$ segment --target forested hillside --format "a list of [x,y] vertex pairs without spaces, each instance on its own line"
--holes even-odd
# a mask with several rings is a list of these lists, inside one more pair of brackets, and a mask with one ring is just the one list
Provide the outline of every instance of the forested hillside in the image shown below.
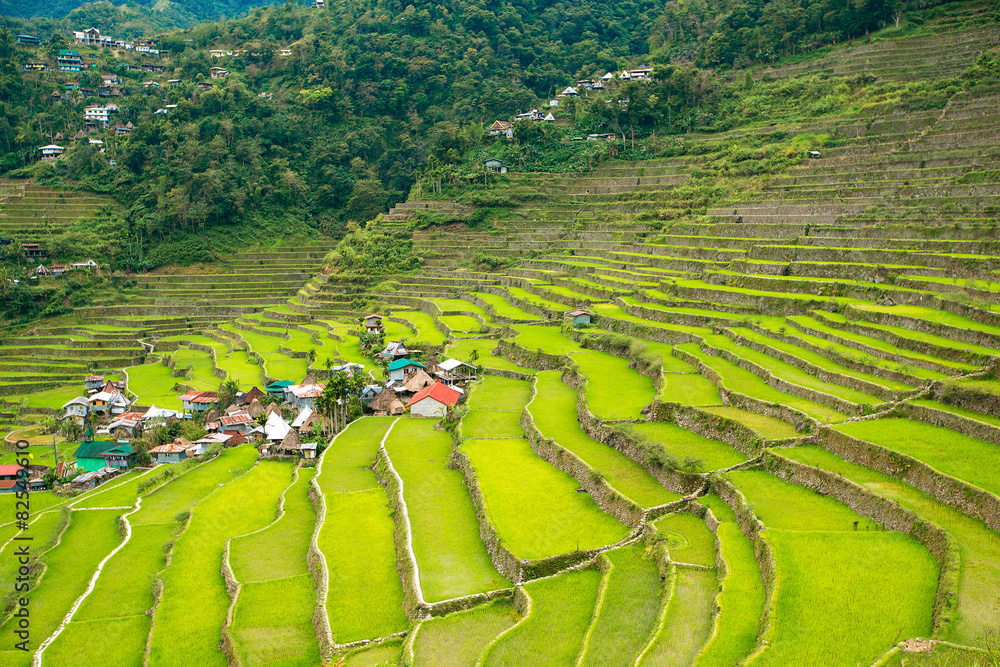
[[[517,135],[512,145],[537,161],[543,153],[556,169],[590,169],[592,147],[579,144],[554,153],[548,150],[583,132],[624,131],[642,156],[665,149],[662,143],[644,147],[643,137],[725,129],[767,115],[766,102],[748,115],[739,103],[746,82],[699,66],[766,65],[777,54],[801,51],[822,43],[859,37],[891,20],[905,8],[876,2],[810,5],[798,2],[663,5],[647,0],[606,4],[589,1],[573,4],[525,1],[500,5],[464,1],[422,6],[351,0],[320,11],[291,3],[253,10],[245,17],[166,34],[158,41],[171,54],[155,77],[139,69],[137,56],[93,49],[85,73],[21,72],[22,65],[67,47],[63,25],[83,30],[89,17],[103,30],[122,28],[131,9],[118,11],[106,4],[89,6],[72,19],[23,25],[24,30],[40,28],[41,48],[15,47],[11,33],[2,38],[0,93],[0,163],[7,175],[73,185],[117,198],[125,212],[112,217],[122,236],[136,237],[135,252],[107,246],[107,233],[91,239],[93,251],[117,266],[141,269],[159,264],[212,259],[207,247],[212,232],[250,221],[253,235],[273,235],[276,228],[315,229],[337,236],[348,220],[367,220],[406,197],[416,174],[446,171],[453,178],[475,178],[481,166],[471,160],[489,123],[542,104],[575,80],[648,63],[655,68],[655,82],[634,82],[610,89],[611,96],[569,100],[559,109],[560,126]],[[84,142],[54,164],[38,164],[38,148],[60,133],[67,143],[82,127],[83,107],[96,101],[63,89],[68,82],[95,89],[103,72],[120,76],[117,120],[135,124],[128,137],[103,131],[104,150]],[[231,71],[208,91],[196,88],[215,64]],[[920,30],[921,12],[913,9],[901,30]],[[799,88],[789,94],[813,102],[818,91]],[[211,49],[242,52],[242,57],[210,58]],[[873,83],[861,77],[855,88]]]

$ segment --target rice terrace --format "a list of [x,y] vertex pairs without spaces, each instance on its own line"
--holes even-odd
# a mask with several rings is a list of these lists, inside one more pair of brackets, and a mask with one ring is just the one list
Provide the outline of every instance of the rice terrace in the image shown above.
[[[777,54],[769,62],[723,59],[691,76],[703,94],[682,133],[655,94],[689,73],[651,37],[623,74],[583,71],[526,102],[540,118],[496,112],[473,130],[432,120],[447,159],[425,161],[392,205],[365,208],[389,177],[367,152],[350,153],[366,129],[326,148],[346,165],[307,175],[355,185],[339,205],[356,216],[293,225],[290,213],[332,194],[306,189],[292,141],[260,120],[300,112],[303,123],[365,123],[362,83],[353,88],[354,110],[326,101],[312,64],[332,32],[321,1],[250,9],[246,15],[158,36],[172,51],[129,53],[80,33],[74,41],[6,35],[8,65],[39,103],[23,107],[80,125],[81,139],[42,137],[50,153],[2,166],[0,205],[5,319],[0,327],[0,666],[659,666],[997,667],[1000,660],[1000,9],[995,2],[907,3],[879,30]],[[204,144],[236,154],[242,126],[214,119],[244,104],[272,167],[237,209],[272,196],[274,221],[213,222],[204,201],[162,181],[135,201],[168,201],[155,215],[205,216],[171,237],[124,200],[123,169],[159,178],[139,161]],[[107,70],[131,123],[82,125],[84,85]],[[481,63],[496,63],[489,25],[448,38],[475,44]],[[351,8],[382,31],[405,31],[423,7],[400,7],[394,24]],[[415,52],[448,33],[429,20],[404,38]],[[285,43],[257,42],[247,25],[294,32]],[[416,105],[410,130],[384,129],[384,142],[422,136]],[[218,177],[192,156],[187,181]],[[396,76],[387,50],[382,77]]]

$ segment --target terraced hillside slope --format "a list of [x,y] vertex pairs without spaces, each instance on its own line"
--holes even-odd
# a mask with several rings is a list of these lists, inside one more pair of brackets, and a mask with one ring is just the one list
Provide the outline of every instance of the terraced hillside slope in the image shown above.
[[[115,651],[122,664],[228,664],[587,665],[984,665],[996,660],[1000,607],[1000,388],[995,377],[1000,345],[997,215],[1000,210],[1000,91],[969,84],[928,110],[887,103],[715,135],[690,135],[681,155],[661,160],[609,162],[586,174],[510,173],[489,191],[527,194],[482,226],[456,189],[455,200],[415,199],[368,226],[412,245],[422,270],[363,277],[325,259],[332,242],[238,253],[205,270],[144,275],[127,301],[83,308],[74,317],[9,332],[0,347],[10,388],[0,413],[5,430],[19,430],[78,393],[81,377],[96,370],[120,375],[138,404],[175,407],[186,389],[215,389],[226,376],[246,386],[325,373],[326,363],[360,362],[377,380],[380,370],[362,353],[357,317],[373,307],[383,314],[388,340],[480,367],[462,402],[445,421],[364,416],[337,433],[317,463],[261,462],[251,444],[208,454],[169,478],[160,466],[69,501],[42,492],[32,497],[36,563],[61,574],[58,587],[45,575],[31,592],[35,657],[45,664],[95,664]],[[952,5],[924,36],[845,47],[768,73],[773,77],[856,76],[871,67],[899,79],[960,73],[996,43],[994,30],[962,31],[960,17],[992,10],[973,3]],[[729,143],[793,146],[797,136],[824,136],[817,153],[776,174],[719,175]],[[114,645],[79,640],[94,623],[113,631]],[[938,42],[948,54],[937,68],[913,57]],[[423,227],[414,210],[438,211],[451,222]],[[3,523],[4,553],[20,528]],[[195,631],[189,627],[192,600],[203,613]],[[0,565],[0,584],[9,592],[12,573]],[[703,196],[716,177],[727,182]]]

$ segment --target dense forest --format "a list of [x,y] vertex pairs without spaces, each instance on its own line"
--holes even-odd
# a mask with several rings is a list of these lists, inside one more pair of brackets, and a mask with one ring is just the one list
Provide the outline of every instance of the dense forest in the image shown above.
[[[108,258],[119,265],[140,268],[182,260],[209,259],[205,239],[214,234],[230,234],[241,222],[259,236],[306,225],[337,235],[349,220],[367,220],[406,196],[416,174],[443,165],[463,165],[482,143],[488,123],[539,106],[574,81],[649,63],[656,68],[656,81],[626,84],[611,91],[627,104],[572,99],[558,109],[571,127],[519,132],[513,143],[559,142],[571,133],[627,129],[634,136],[718,129],[734,93],[711,74],[720,68],[764,65],[779,55],[860,36],[892,21],[905,8],[885,0],[736,2],[626,0],[618,3],[460,0],[416,6],[392,0],[346,0],[321,11],[292,3],[252,9],[243,17],[162,34],[159,47],[171,51],[163,72],[152,75],[127,65],[141,63],[135,53],[116,58],[96,48],[85,54],[92,66],[81,74],[21,72],[20,65],[40,57],[51,59],[69,45],[67,29],[92,26],[124,36],[139,29],[143,9],[100,3],[78,9],[68,18],[9,24],[11,30],[34,30],[45,42],[35,50],[16,46],[10,30],[0,40],[0,167],[9,177],[33,176],[109,194],[123,203],[119,224],[138,250]],[[122,94],[116,119],[137,127],[128,137],[103,132],[104,152],[84,142],[54,164],[36,162],[38,148],[60,133],[66,142],[82,128],[82,107],[97,100],[62,91],[67,80],[95,89],[107,73],[118,75]],[[196,87],[220,63],[231,71],[206,91]],[[210,49],[239,49],[242,57],[210,58]],[[228,10],[231,3],[214,3],[209,9]],[[567,163],[576,160],[574,150],[565,150]],[[170,113],[155,113],[170,104]]]

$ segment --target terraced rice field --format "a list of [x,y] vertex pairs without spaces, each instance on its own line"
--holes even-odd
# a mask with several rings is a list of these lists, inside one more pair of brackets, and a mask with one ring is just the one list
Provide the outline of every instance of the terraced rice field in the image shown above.
[[[458,224],[421,230],[407,228],[410,205],[452,210],[455,202],[413,199],[371,224],[411,236],[423,269],[344,282],[323,265],[333,240],[316,239],[236,253],[203,270],[175,268],[137,276],[136,296],[22,327],[5,323],[0,340],[0,434],[22,434],[35,464],[71,459],[76,443],[60,442],[54,458],[45,422],[82,391],[84,376],[122,377],[136,405],[179,408],[178,396],[191,389],[216,390],[226,376],[244,387],[325,374],[325,366],[356,362],[379,378],[381,369],[360,348],[359,316],[381,312],[388,340],[403,340],[427,362],[456,358],[480,368],[448,420],[362,416],[333,437],[317,462],[262,461],[252,444],[226,450],[214,459],[130,474],[76,498],[34,492],[28,528],[15,524],[15,498],[0,494],[0,634],[10,637],[17,620],[15,548],[32,536],[31,641],[27,653],[0,646],[2,665],[91,665],[246,665],[591,666],[985,665],[995,663],[1000,611],[1000,385],[994,376],[1000,345],[998,209],[997,92],[960,76],[979,53],[995,51],[994,7],[964,0],[929,9],[921,28],[836,46],[774,66],[768,76],[804,87],[831,79],[854,91],[861,73],[920,103],[898,107],[895,96],[833,116],[789,110],[770,125],[737,127],[724,135],[691,132],[671,159],[606,160],[584,174],[509,172],[503,184],[533,193],[484,228]],[[779,146],[788,137],[817,137],[819,156],[765,177],[706,180],[748,143]],[[55,189],[9,183],[0,229],[21,229]],[[75,219],[102,204],[83,193],[64,193]],[[478,250],[505,258],[502,273],[474,269]],[[903,640],[943,640],[929,653],[912,653]],[[692,210],[687,183],[715,199]],[[481,186],[451,184],[460,202]],[[592,318],[574,327],[567,313],[579,308]],[[15,462],[9,445],[0,464]]]

